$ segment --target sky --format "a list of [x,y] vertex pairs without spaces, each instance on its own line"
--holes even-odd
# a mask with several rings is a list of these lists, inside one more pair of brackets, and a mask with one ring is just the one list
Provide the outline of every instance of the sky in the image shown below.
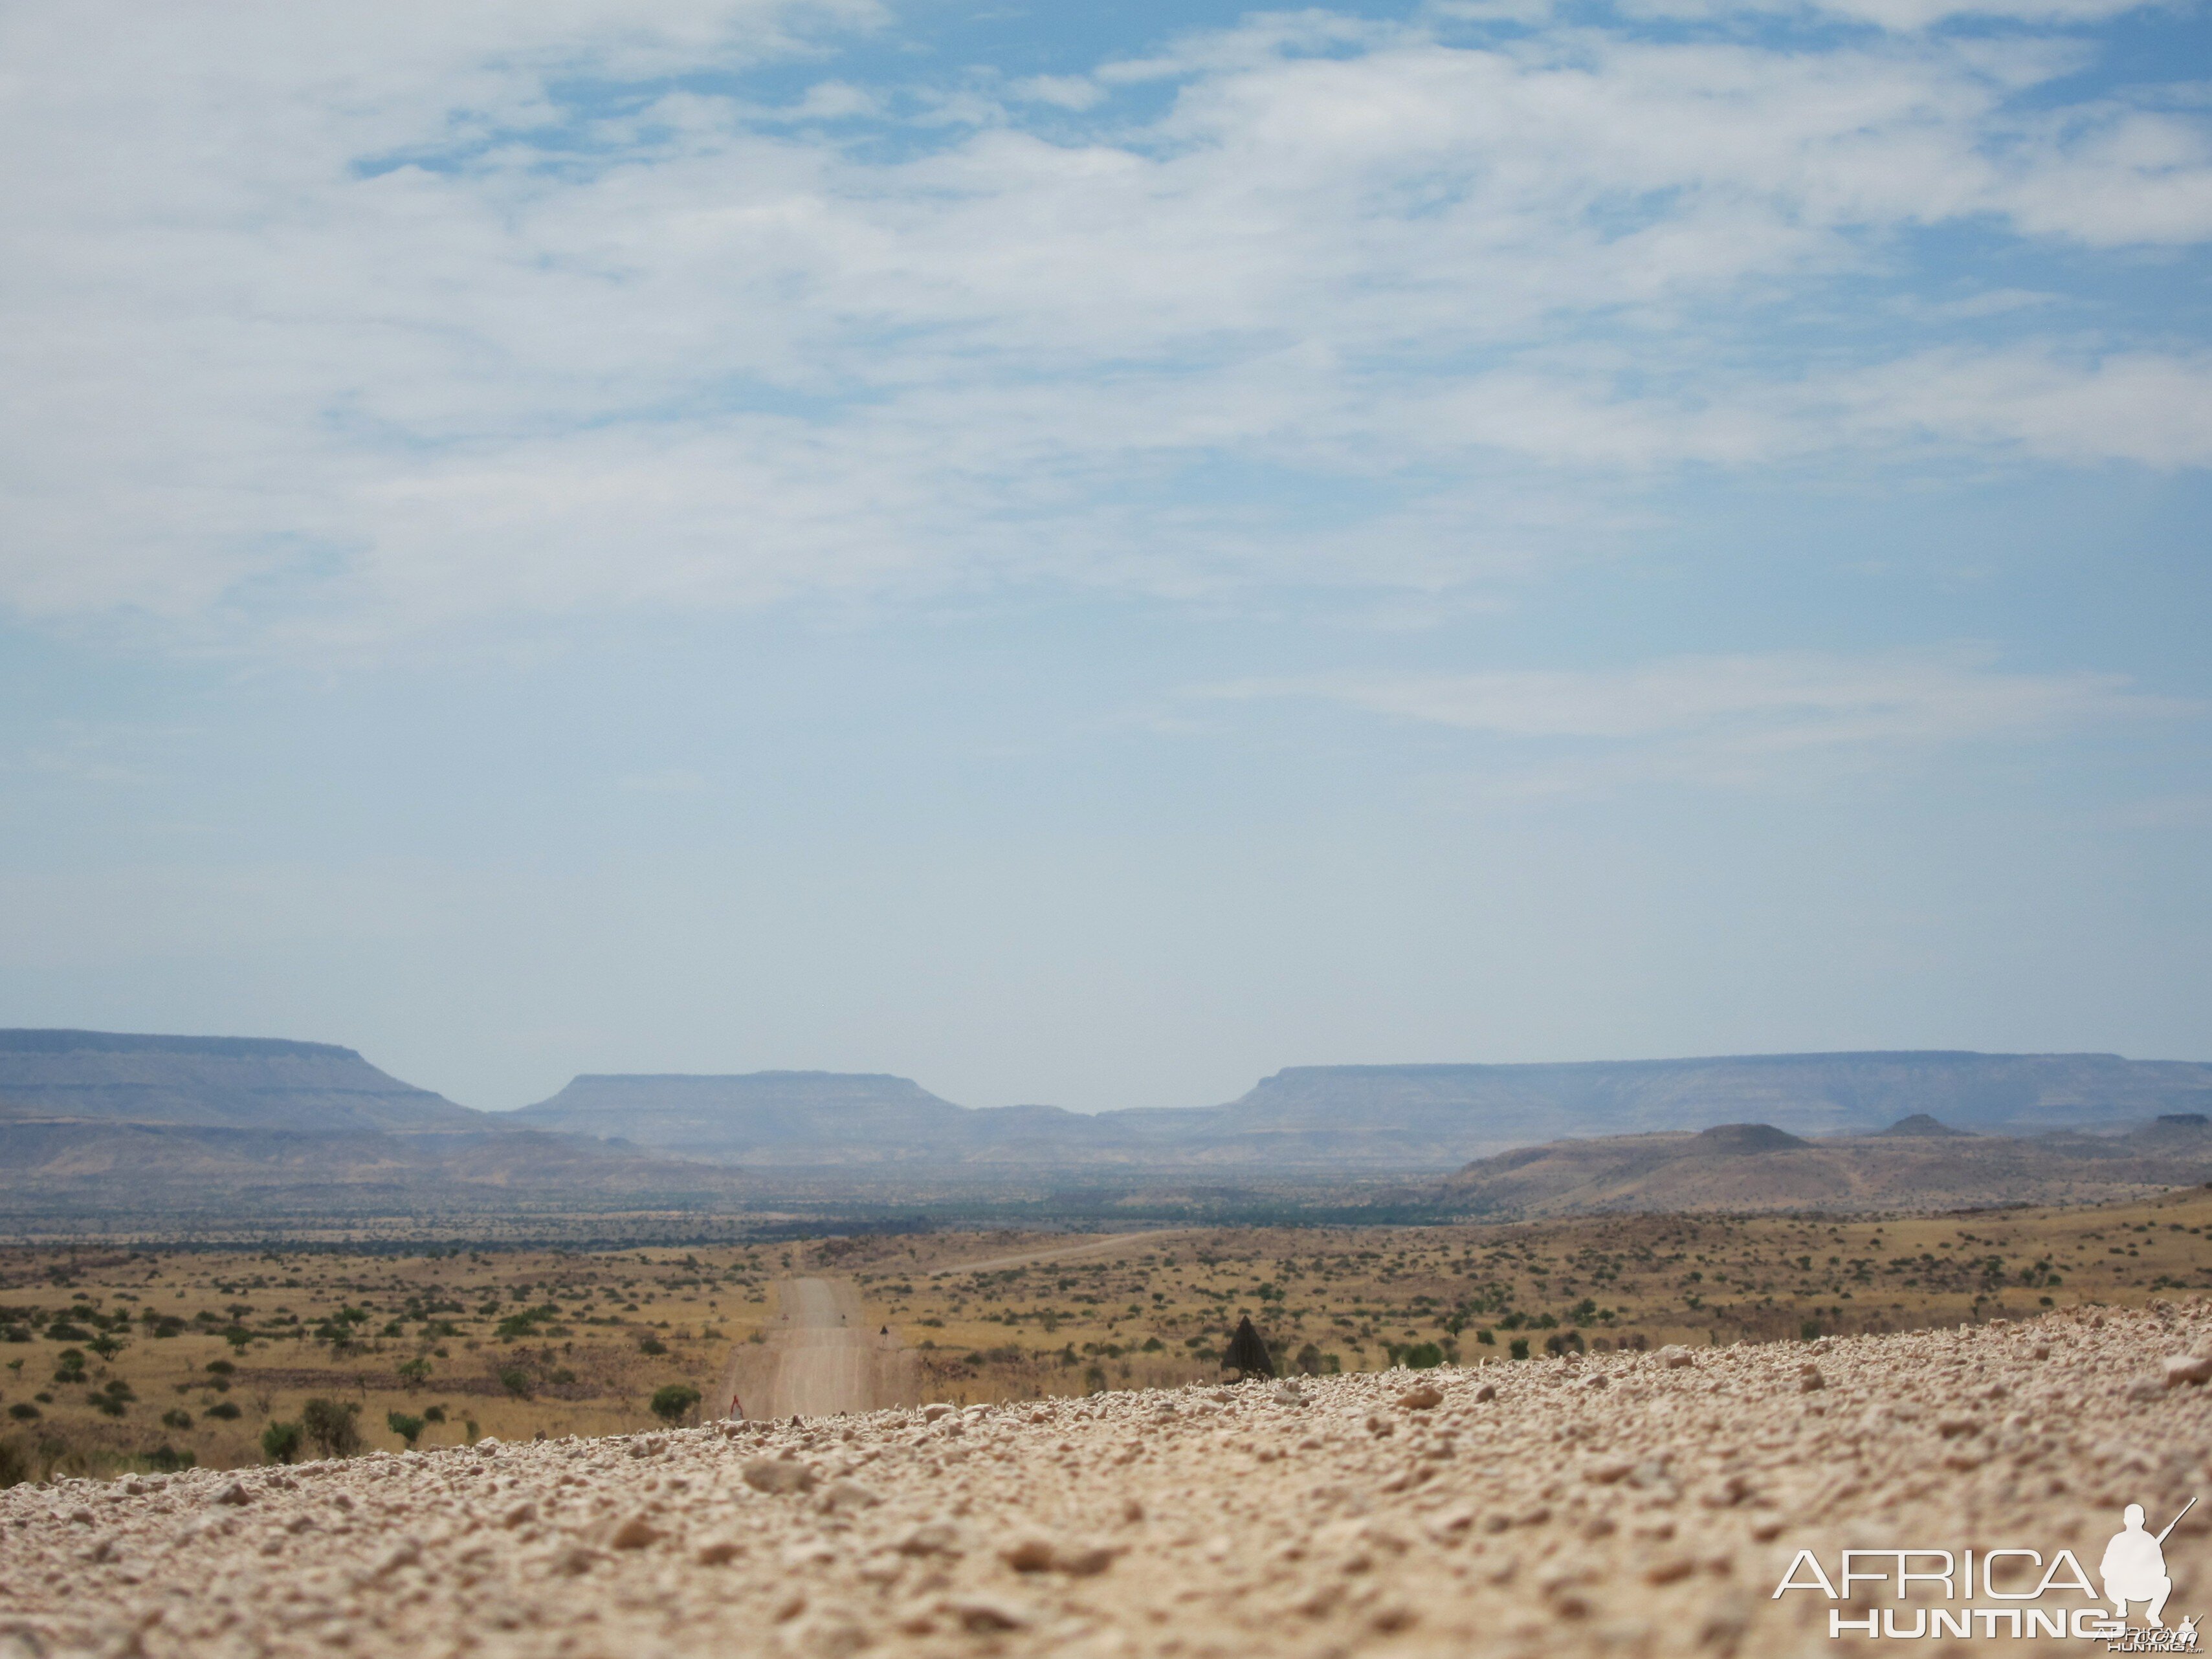
[[0,1022],[335,1041],[468,1105],[517,1107],[586,1072],[886,1071],[966,1104],[1200,1105],[1290,1064],[1565,1060],[1862,1048],[1970,1048],[2212,1060],[2212,21],[2204,6],[2103,0],[1452,0],[1286,10],[882,0],[503,0],[86,4],[0,9]]

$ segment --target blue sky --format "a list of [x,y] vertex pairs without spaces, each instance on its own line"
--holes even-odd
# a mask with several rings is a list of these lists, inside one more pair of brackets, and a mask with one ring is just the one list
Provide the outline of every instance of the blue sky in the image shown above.
[[714,0],[472,5],[19,8],[0,17],[0,176],[12,234],[0,275],[0,1022],[319,1037],[473,1105],[515,1106],[586,1070],[889,1069],[967,1103],[1200,1104],[1285,1064],[1949,1046],[2212,1058],[2212,594],[2204,528],[2212,503],[2212,36],[2203,9],[2075,0],[1442,3],[1268,11]]

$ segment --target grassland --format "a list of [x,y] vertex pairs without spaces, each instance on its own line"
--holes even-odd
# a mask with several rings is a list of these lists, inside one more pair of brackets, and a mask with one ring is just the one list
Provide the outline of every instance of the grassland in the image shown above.
[[693,1249],[46,1248],[0,1251],[0,1438],[18,1472],[260,1462],[268,1425],[301,1420],[310,1398],[353,1406],[365,1445],[395,1449],[407,1443],[387,1420],[422,1419],[416,1444],[625,1431],[653,1425],[652,1398],[672,1385],[712,1396],[730,1346],[775,1328],[777,1282],[800,1275],[851,1278],[867,1316],[919,1352],[928,1392],[964,1403],[1213,1379],[1228,1334],[1249,1316],[1285,1370],[1354,1371],[1443,1362],[1512,1364],[1516,1354],[1855,1334],[2013,1317],[2082,1304],[2134,1306],[2162,1291],[2212,1288],[2212,1191],[2191,1188],[2124,1206],[1846,1220],[1660,1215],[1437,1228],[1184,1230],[1087,1240],[1063,1234],[939,1233]]

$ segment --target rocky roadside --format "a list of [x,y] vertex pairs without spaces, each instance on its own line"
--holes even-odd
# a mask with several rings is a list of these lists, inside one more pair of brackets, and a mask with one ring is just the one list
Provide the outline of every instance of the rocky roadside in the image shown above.
[[[1340,1654],[1765,1655],[1887,1650],[1829,1631],[1831,1601],[1817,1592],[1772,1595],[1801,1548],[1835,1571],[1841,1548],[2072,1548],[2092,1571],[2126,1503],[2145,1504],[2158,1528],[2212,1481],[2212,1308],[2198,1301],[1951,1331],[1147,1392],[958,1411],[947,1407],[585,1441],[546,1441],[250,1470],[24,1486],[0,1493],[0,1659],[276,1655],[849,1656]],[[2201,1504],[2168,1540],[2172,1623],[2212,1609],[2212,1504]],[[2081,1641],[1996,1636],[2008,1652],[2085,1652]]]

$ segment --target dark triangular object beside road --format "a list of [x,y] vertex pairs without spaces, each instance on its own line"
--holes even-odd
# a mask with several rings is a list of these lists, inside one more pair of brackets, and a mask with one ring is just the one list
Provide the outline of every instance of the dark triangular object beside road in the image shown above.
[[1246,1378],[1255,1376],[1273,1377],[1275,1372],[1265,1344],[1248,1316],[1243,1318],[1230,1343],[1224,1360],[1226,1365],[1237,1370]]

